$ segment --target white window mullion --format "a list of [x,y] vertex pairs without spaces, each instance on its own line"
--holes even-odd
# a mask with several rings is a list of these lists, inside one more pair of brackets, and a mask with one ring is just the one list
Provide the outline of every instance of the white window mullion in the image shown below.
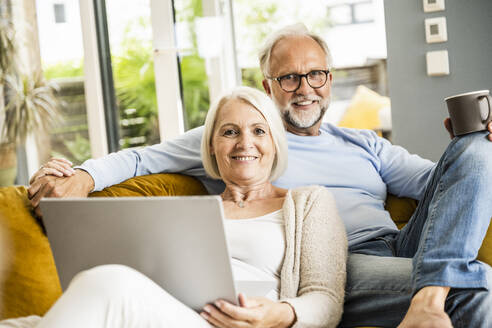
[[227,86],[237,86],[242,85],[242,78],[240,69],[238,65],[238,61],[236,48],[235,41],[235,33],[234,20],[232,0],[224,0],[224,15],[225,21],[226,31],[224,48],[222,54],[224,65],[224,69],[223,69]]
[[161,142],[176,137],[184,132],[183,113],[183,104],[180,93],[180,80],[177,57],[178,54],[174,34],[173,9],[171,0],[151,0],[151,15],[153,39],[154,57],[154,67],[159,124]]
[[87,114],[88,128],[92,157],[97,158],[108,154],[108,147],[105,120],[102,86],[100,67],[99,62],[97,36],[95,16],[94,12],[93,1],[79,0],[83,41],[84,55],[84,73],[85,81],[84,85]]
[[206,62],[206,66],[209,83],[210,100],[214,100],[225,91],[240,84],[240,78],[238,77],[234,39],[232,21],[232,7],[229,0],[225,0],[225,7],[222,9],[218,0],[202,0],[203,17],[222,17],[223,29],[214,32],[217,33],[222,33],[222,48],[215,57],[205,58]]

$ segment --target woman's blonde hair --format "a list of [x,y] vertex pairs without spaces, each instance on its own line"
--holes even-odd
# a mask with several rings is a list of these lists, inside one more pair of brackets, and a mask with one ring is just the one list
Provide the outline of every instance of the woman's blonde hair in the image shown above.
[[218,113],[228,101],[236,99],[243,101],[252,106],[262,114],[268,124],[275,148],[275,154],[271,172],[270,171],[269,181],[273,181],[280,177],[284,172],[287,166],[287,152],[288,150],[285,132],[282,120],[272,100],[264,93],[256,89],[242,86],[238,87],[227,93],[211,106],[209,110],[205,121],[201,147],[201,156],[204,167],[208,175],[216,180],[221,178],[217,163],[215,156],[211,154],[210,149],[217,117]]

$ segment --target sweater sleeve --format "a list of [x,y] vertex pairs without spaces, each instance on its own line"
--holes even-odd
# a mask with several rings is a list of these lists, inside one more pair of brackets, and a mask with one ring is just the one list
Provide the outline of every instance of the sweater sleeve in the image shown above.
[[377,136],[372,130],[371,135],[373,138],[373,148],[380,161],[379,172],[383,180],[387,186],[388,192],[401,197],[410,197],[419,200],[423,197],[427,184],[433,174],[436,164],[415,154],[411,154],[405,149],[399,146],[391,144],[388,140]]
[[338,215],[334,199],[330,192],[325,187],[315,187],[309,196],[305,199],[304,216],[300,248],[300,264],[299,287],[295,298],[284,299],[280,300],[288,303],[295,309],[297,319],[294,327],[336,327],[341,318],[343,310],[346,276],[347,246],[346,232],[343,223]]
[[201,160],[200,149],[203,126],[189,131],[175,139],[158,144],[137,149],[128,149],[107,155],[98,159],[92,159],[85,161],[82,165],[77,167],[83,169],[91,175],[95,183],[94,191],[98,191],[103,189],[108,186],[114,185],[132,177],[156,173],[181,173],[202,178],[205,174]]

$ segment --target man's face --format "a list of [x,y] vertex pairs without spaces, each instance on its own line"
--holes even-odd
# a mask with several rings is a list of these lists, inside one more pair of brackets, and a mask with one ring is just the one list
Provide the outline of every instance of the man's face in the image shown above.
[[[326,84],[322,87],[315,89],[308,84],[306,78],[301,78],[301,83],[299,88],[293,92],[287,92],[282,89],[278,81],[272,80],[264,80],[263,84],[268,95],[273,99],[283,118],[287,130],[295,134],[308,135],[318,135],[322,117],[330,104],[331,84],[332,77],[330,73]],[[305,74],[315,70],[324,70],[328,69],[328,64],[326,61],[326,55],[321,47],[316,41],[309,37],[301,36],[293,36],[282,39],[276,43],[271,53],[270,62],[270,77],[278,77],[293,73],[298,74]]]

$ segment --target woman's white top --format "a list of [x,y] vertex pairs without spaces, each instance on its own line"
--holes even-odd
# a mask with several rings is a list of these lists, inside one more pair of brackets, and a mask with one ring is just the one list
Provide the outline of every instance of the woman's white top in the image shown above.
[[[280,281],[280,271],[282,266],[285,253],[285,234],[283,214],[282,210],[278,210],[259,217],[246,219],[229,219],[225,220],[225,227],[229,250],[232,261],[232,267],[235,280],[272,280],[276,282],[276,288],[265,296],[275,301],[279,299]],[[262,295],[246,295],[249,296],[264,296]]]

